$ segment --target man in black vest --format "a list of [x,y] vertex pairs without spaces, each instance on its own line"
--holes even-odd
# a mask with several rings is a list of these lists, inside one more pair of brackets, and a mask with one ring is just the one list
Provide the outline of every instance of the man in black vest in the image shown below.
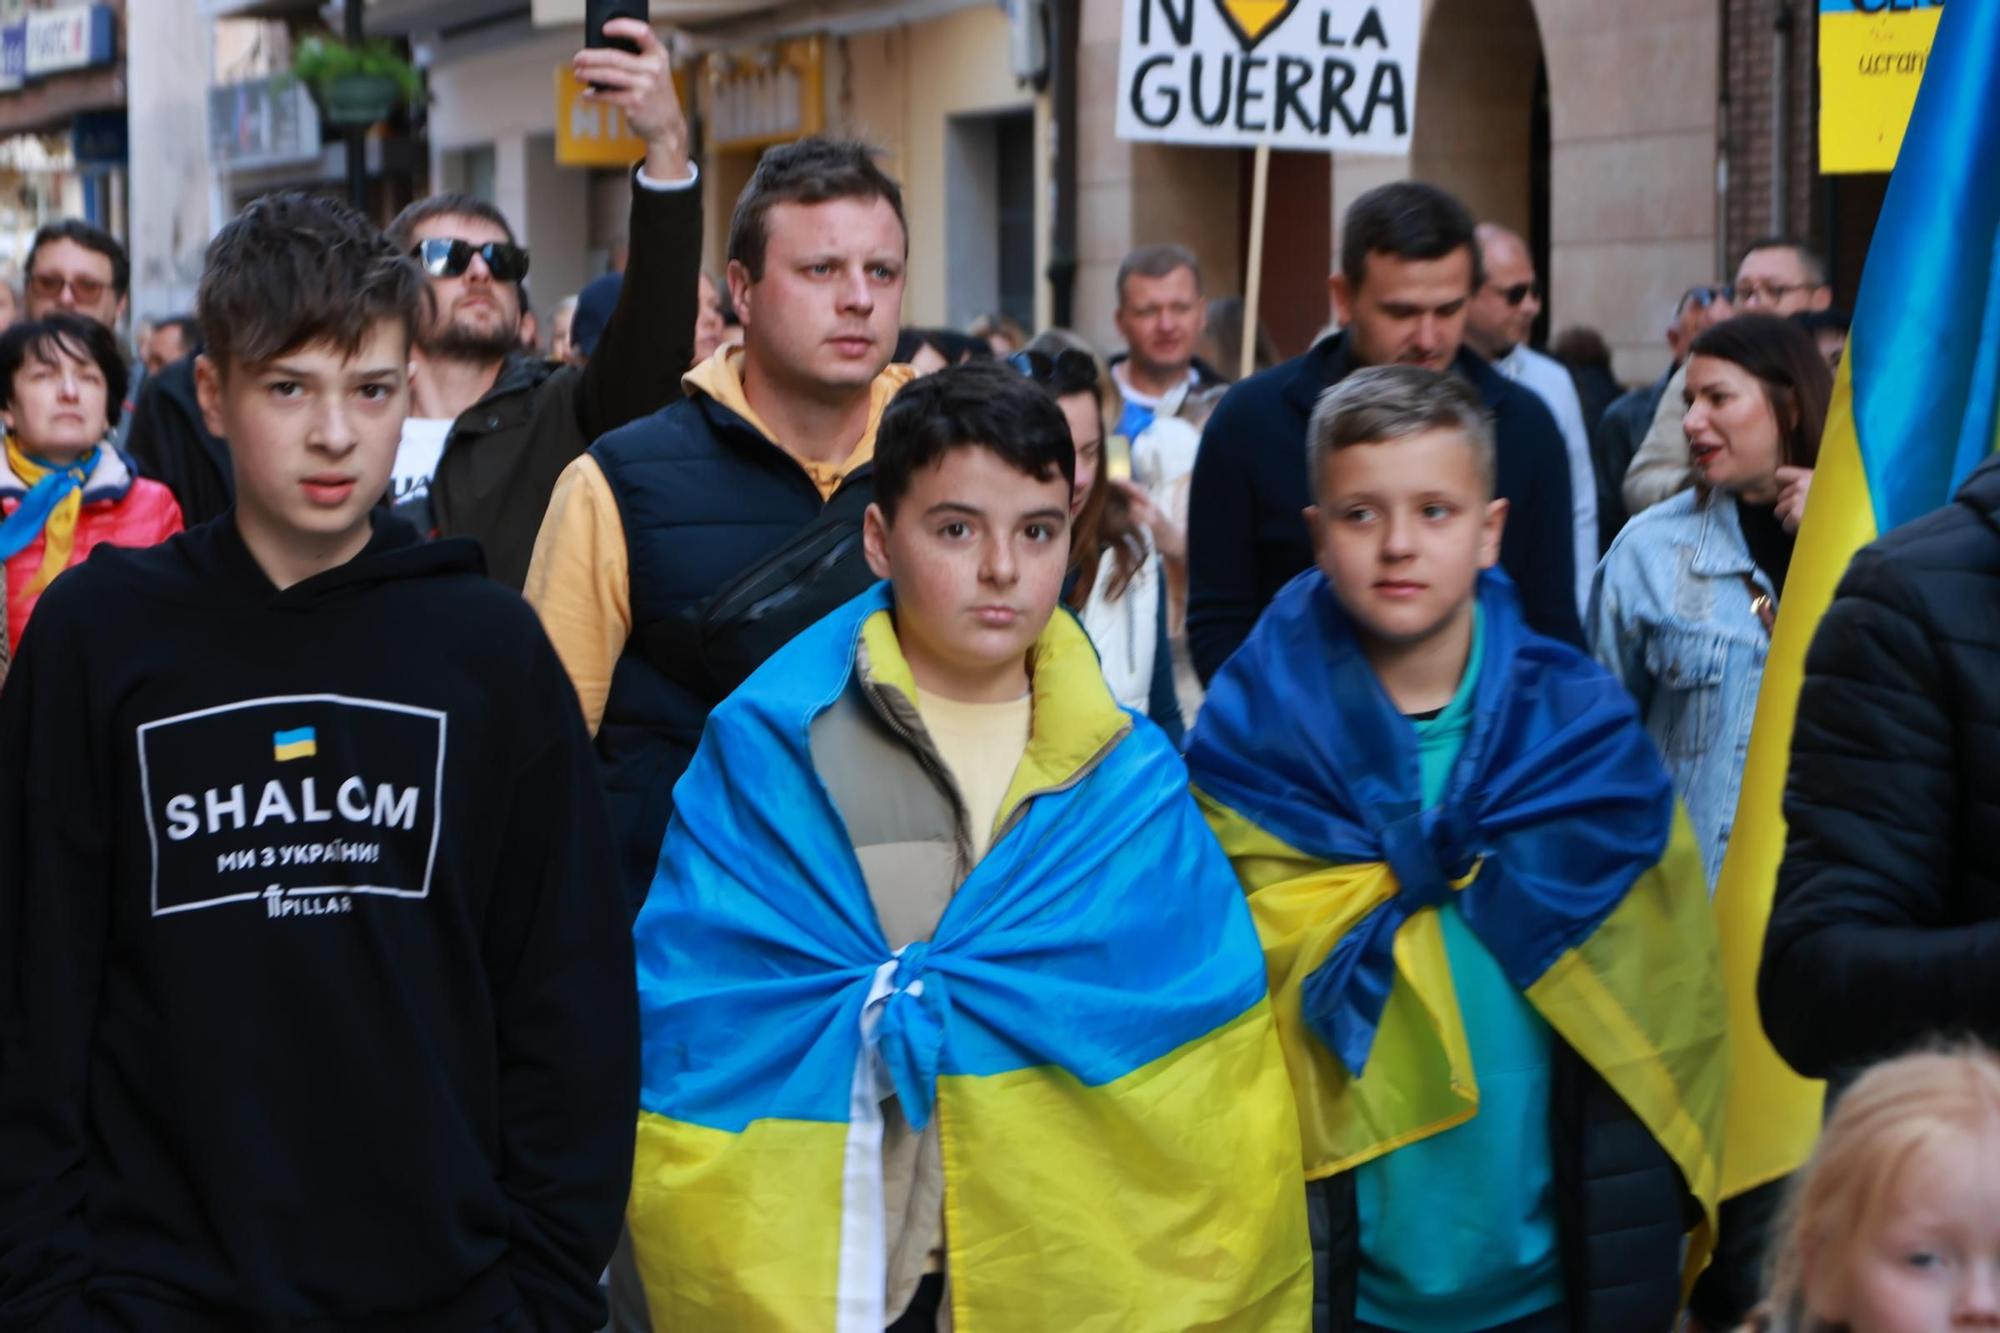
[[767,152],[736,205],[729,238],[728,285],[746,335],[741,348],[725,348],[685,374],[683,400],[601,439],[561,473],[537,540],[525,587],[570,675],[596,738],[628,889],[636,911],[649,885],[672,806],[672,788],[691,759],[710,709],[787,637],[871,582],[859,552],[860,519],[871,497],[875,423],[909,371],[889,365],[898,335],[907,250],[900,190],[860,144],[813,138]]
[[1188,642],[1194,665],[1205,683],[1240,645],[1278,589],[1314,564],[1304,513],[1310,499],[1305,444],[1307,422],[1320,394],[1354,370],[1373,365],[1412,364],[1459,374],[1477,389],[1494,417],[1497,442],[1497,494],[1511,506],[1499,560],[1517,587],[1527,622],[1540,632],[1580,646],[1569,460],[1554,418],[1532,391],[1514,385],[1463,345],[1469,301],[1483,282],[1473,219],[1458,199],[1422,182],[1402,182],[1373,189],[1354,202],[1342,222],[1340,268],[1328,284],[1342,329],[1298,358],[1243,381],[1228,392],[1206,424],[1193,475],[1190,500]]

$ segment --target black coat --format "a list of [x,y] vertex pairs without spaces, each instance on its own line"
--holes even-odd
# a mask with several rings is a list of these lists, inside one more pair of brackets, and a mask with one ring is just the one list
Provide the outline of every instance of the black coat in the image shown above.
[[[874,465],[866,462],[849,474],[826,500],[797,461],[730,408],[698,390],[670,408],[603,437],[590,448],[617,502],[626,541],[632,632],[614,667],[596,743],[626,885],[641,900],[651,880],[673,806],[673,789],[695,754],[708,714],[786,637],[874,581],[859,557],[859,520],[873,496]],[[782,608],[765,611],[754,643],[722,627],[743,618],[723,606],[757,590],[745,585],[754,571],[784,557],[822,519],[842,520],[815,562],[820,574],[775,579]]]
[[144,379],[133,412],[126,448],[143,476],[162,482],[174,494],[187,528],[194,528],[225,512],[233,503],[233,474],[226,443],[207,430],[197,398],[194,371],[195,360],[191,355]]
[[1592,459],[1597,491],[1600,550],[1605,552],[1629,518],[1623,496],[1623,480],[1645,437],[1676,368],[1672,367],[1654,383],[1630,391],[1610,404],[1591,432]]
[[619,300],[587,366],[553,368],[546,362],[510,363],[486,397],[462,414],[451,428],[428,498],[436,536],[471,536],[482,542],[491,576],[517,590],[523,586],[534,544],[556,481],[564,468],[602,435],[663,408],[681,397],[681,377],[693,358],[701,244],[702,202],[700,184],[678,190],[650,190],[633,182],[630,256]]
[[[1321,392],[1358,368],[1340,334],[1319,343],[1303,356],[1243,381],[1229,390],[1205,426],[1193,476],[1189,517],[1190,579],[1187,631],[1192,660],[1205,683],[1241,644],[1275,593],[1314,561],[1303,510],[1311,501],[1305,445],[1308,420]],[[1497,494],[1511,502],[1499,560],[1519,589],[1524,616],[1533,630],[1582,647],[1574,571],[1574,527],[1567,448],[1550,412],[1532,391],[1514,385],[1471,351],[1462,349],[1452,369],[1476,387],[1494,415],[1497,435]]]
[[1812,1077],[1838,1076],[1938,1033],[1972,1033],[2000,1045],[2000,685],[2000,458],[1979,467],[1949,506],[1898,529],[1856,556],[1811,646],[1799,704],[1785,808],[1790,834],[1765,944],[1758,989],[1765,1027],[1775,1047],[1797,1071]]
[[[1669,1156],[1613,1090],[1559,1039],[1554,1046],[1549,1118],[1556,1211],[1568,1326],[1577,1333],[1638,1332],[1671,1329],[1681,1302],[1681,1251],[1683,1235],[1698,1220],[1699,1208]],[[1360,1239],[1352,1172],[1307,1184],[1315,1285],[1312,1333],[1347,1333],[1355,1327]]]

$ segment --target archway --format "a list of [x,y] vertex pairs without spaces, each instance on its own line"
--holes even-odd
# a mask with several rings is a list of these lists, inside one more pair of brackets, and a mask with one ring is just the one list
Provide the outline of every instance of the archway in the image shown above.
[[1445,187],[1460,197],[1479,219],[1502,223],[1528,238],[1546,286],[1550,272],[1550,126],[1548,74],[1533,0],[1434,0],[1427,13],[1420,63],[1421,72],[1410,162],[1413,176]]

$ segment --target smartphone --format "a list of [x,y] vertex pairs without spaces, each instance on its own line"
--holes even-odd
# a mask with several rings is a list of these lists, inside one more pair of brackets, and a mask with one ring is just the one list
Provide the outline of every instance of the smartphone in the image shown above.
[[585,0],[586,48],[610,48],[636,54],[640,48],[632,39],[607,37],[604,32],[605,24],[613,19],[627,18],[645,22],[649,19],[646,0]]
[[1106,478],[1116,481],[1129,481],[1133,479],[1132,453],[1129,440],[1123,434],[1115,434],[1106,438],[1104,450],[1104,470]]

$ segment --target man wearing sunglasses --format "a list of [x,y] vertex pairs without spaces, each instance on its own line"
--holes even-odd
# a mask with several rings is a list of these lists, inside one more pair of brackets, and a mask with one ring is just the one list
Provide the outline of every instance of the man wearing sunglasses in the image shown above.
[[1670,386],[1676,382],[1692,341],[1711,326],[1734,316],[1731,291],[1726,285],[1708,284],[1688,288],[1675,305],[1664,331],[1673,361],[1655,382],[1633,389],[1609,405],[1592,436],[1592,458],[1597,477],[1599,555],[1604,552],[1628,520],[1622,486],[1632,462]]
[[413,356],[412,403],[392,482],[399,511],[438,536],[472,536],[483,544],[491,577],[521,588],[548,499],[563,468],[600,436],[680,398],[678,369],[691,361],[697,299],[702,201],[687,154],[688,130],[672,81],[667,51],[649,25],[624,18],[607,24],[605,33],[637,44],[636,54],[609,47],[580,50],[572,61],[579,81],[600,88],[591,99],[619,109],[648,152],[633,176],[629,255],[621,297],[587,366],[563,367],[521,351],[522,288],[532,261],[503,214],[486,202],[461,195],[434,196],[411,205],[388,227],[389,238],[424,270],[433,302]]
[[1595,475],[1592,469],[1589,434],[1573,379],[1561,363],[1529,346],[1532,329],[1543,308],[1541,285],[1528,245],[1517,232],[1487,221],[1477,228],[1484,280],[1469,304],[1465,340],[1511,382],[1533,391],[1551,411],[1562,434],[1569,465],[1575,570],[1579,616],[1587,609],[1591,581],[1599,552]]
[[[1734,313],[1763,313],[1790,317],[1829,308],[1834,297],[1823,258],[1796,240],[1773,237],[1753,242],[1741,260],[1731,294],[1732,308],[1713,323]],[[1622,492],[1627,512],[1633,515],[1686,489],[1693,481],[1686,434],[1682,424],[1685,408],[1685,370],[1683,366],[1664,390],[1649,429],[1624,478]],[[1787,525],[1794,528],[1810,479],[1809,471],[1803,478],[1785,478],[1788,494],[1780,496],[1779,513],[1793,515]]]

